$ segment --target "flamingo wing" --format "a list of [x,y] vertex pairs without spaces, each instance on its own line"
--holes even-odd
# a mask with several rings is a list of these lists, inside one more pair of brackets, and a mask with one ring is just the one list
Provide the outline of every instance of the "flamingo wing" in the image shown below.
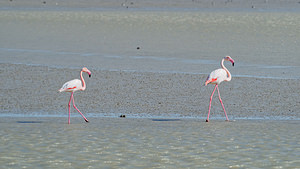
[[73,92],[79,90],[80,90],[81,86],[82,88],[82,83],[79,79],[76,79],[69,81],[64,84],[60,90],[59,88],[59,92],[64,92],[62,91],[67,92]]
[[217,69],[213,71],[212,71],[208,77],[207,76],[206,84],[210,83],[215,84],[219,84],[227,78],[227,74],[225,70],[223,69]]

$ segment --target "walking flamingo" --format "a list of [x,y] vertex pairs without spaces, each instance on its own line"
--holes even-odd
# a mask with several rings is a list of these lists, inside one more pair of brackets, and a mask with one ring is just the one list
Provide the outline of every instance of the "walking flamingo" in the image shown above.
[[209,122],[209,118],[211,107],[212,98],[215,91],[217,89],[219,97],[219,100],[222,106],[226,117],[226,121],[229,121],[227,115],[222,101],[221,98],[218,86],[222,81],[230,81],[232,77],[231,78],[231,74],[228,70],[224,65],[224,60],[229,61],[233,64],[231,65],[234,66],[234,60],[229,56],[225,56],[221,61],[221,66],[222,68],[212,71],[205,82],[205,86],[208,84],[215,84],[215,87],[211,95],[210,100],[208,114],[206,122]]
[[67,82],[63,85],[61,89],[59,89],[59,92],[71,92],[71,96],[68,105],[69,116],[68,119],[68,124],[70,124],[70,109],[71,101],[73,101],[73,106],[82,116],[86,122],[90,122],[87,119],[79,110],[75,105],[73,93],[78,90],[84,91],[86,88],[86,86],[82,73],[85,72],[91,77],[91,72],[85,67],[83,67],[80,73],[80,76],[81,80],[77,79],[72,80]]

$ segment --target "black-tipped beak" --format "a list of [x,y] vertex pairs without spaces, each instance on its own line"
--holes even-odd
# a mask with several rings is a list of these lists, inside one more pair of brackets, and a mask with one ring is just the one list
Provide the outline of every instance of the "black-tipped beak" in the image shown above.
[[234,62],[233,61],[232,66],[234,66]]
[[89,74],[89,77],[91,77],[91,74]]

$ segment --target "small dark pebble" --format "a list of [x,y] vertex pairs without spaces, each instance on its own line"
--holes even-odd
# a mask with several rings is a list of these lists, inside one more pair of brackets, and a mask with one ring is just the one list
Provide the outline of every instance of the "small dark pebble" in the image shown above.
[[43,1],[43,4],[46,4],[46,1]]
[[120,115],[120,118],[125,118],[127,116],[123,115]]
[[139,48],[141,47],[137,47],[137,50],[141,49]]

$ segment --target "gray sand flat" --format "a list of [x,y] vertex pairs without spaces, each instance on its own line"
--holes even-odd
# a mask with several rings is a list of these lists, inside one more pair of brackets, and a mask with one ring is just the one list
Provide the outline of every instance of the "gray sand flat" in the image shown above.
[[[84,76],[87,84],[87,89],[83,92],[79,91],[75,93],[75,99],[78,107],[83,113],[107,114],[111,114],[117,117],[121,114],[125,114],[128,117],[137,115],[141,117],[148,115],[150,116],[175,117],[188,117],[205,118],[207,114],[209,99],[213,86],[203,86],[207,75],[170,73],[131,72],[117,71],[106,71],[92,70],[92,77]],[[41,114],[67,115],[67,105],[70,93],[59,93],[58,90],[64,82],[75,78],[79,78],[79,69],[66,69],[52,68],[41,66],[30,66],[14,64],[1,64],[0,74],[0,78],[5,80],[1,82],[1,95],[6,97],[1,97],[1,112],[14,113],[24,113],[41,112]],[[298,80],[261,79],[253,78],[242,78],[236,77],[230,82],[223,82],[220,86],[220,90],[223,101],[228,112],[229,119],[240,118],[267,118],[274,119],[278,118],[299,119],[300,115],[298,112],[300,107],[299,94],[300,88]],[[216,117],[223,118],[222,108],[216,94],[212,103],[212,118]]]

